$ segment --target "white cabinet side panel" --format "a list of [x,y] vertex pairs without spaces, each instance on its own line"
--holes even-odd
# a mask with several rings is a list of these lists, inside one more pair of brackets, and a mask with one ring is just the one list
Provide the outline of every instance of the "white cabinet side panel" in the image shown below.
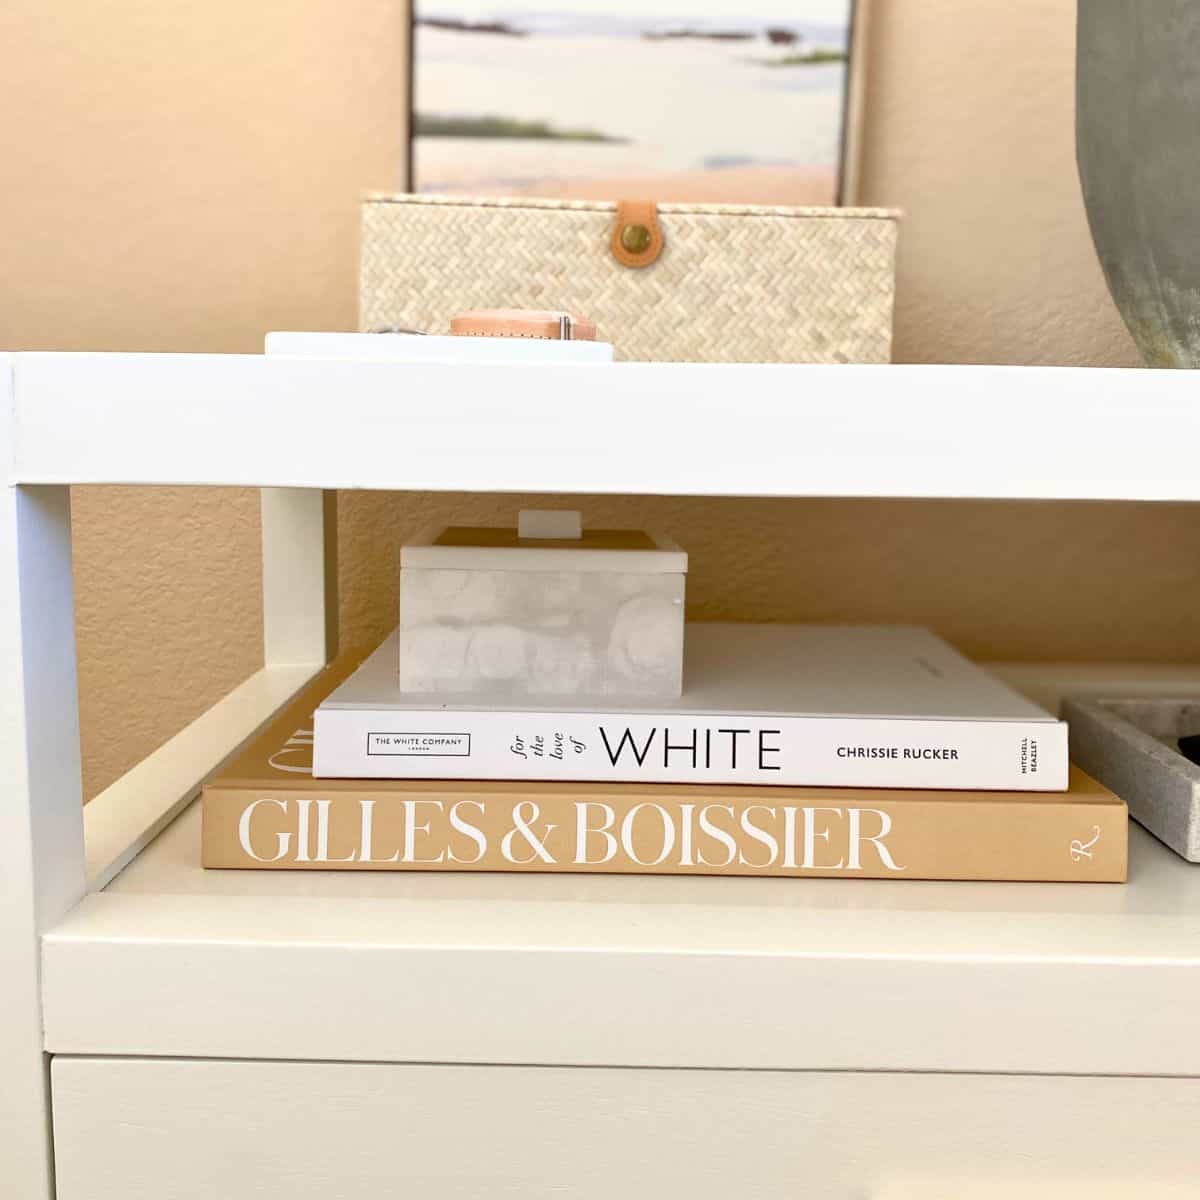
[[39,944],[40,932],[58,920],[84,892],[81,782],[71,566],[69,491],[64,487],[16,488],[10,482],[13,401],[11,357],[0,355],[0,1074],[0,1193],[35,1200],[50,1196],[47,1080],[42,1050]]
[[342,1200],[477,1200],[481,1197],[659,1200],[788,1199],[810,1196],[822,1200],[1045,1197],[1067,1200],[1195,1196],[1195,1130],[1200,1119],[1200,1080],[1059,1077],[505,1068],[206,1061],[86,1060],[59,1057],[54,1062],[56,1148],[60,1200]]

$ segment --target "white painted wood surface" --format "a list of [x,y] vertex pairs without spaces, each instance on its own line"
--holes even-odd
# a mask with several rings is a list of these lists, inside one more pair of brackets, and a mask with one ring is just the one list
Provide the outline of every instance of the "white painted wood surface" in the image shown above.
[[15,478],[28,482],[197,483],[290,487],[774,496],[995,497],[1200,500],[1193,446],[1200,440],[1200,381],[1190,372],[987,366],[809,366],[618,363],[610,367],[429,365],[239,356],[29,353],[17,356]]
[[727,1200],[734,1198],[831,1200],[1025,1197],[1064,1200],[1194,1198],[1200,1080],[820,1073],[589,1070],[287,1063],[83,1060],[59,1057],[53,1064],[59,1200],[275,1200],[388,1200],[399,1195],[435,1200],[564,1196],[577,1200]]
[[[1183,1122],[1195,1123],[1195,1082],[1131,1076],[1200,1073],[1200,876],[1138,832],[1130,887],[534,877],[200,873],[195,808],[169,823],[201,778],[304,679],[329,645],[319,489],[336,487],[721,495],[839,495],[1200,500],[1192,446],[1200,429],[1200,383],[1190,373],[1036,368],[694,366],[475,368],[233,356],[0,354],[0,997],[0,1182],[21,1199],[50,1197],[44,1048],[58,1053],[350,1060],[337,1065],[229,1063],[59,1061],[56,1076],[62,1197],[339,1194],[316,1134],[330,1112],[348,1114],[348,1144],[388,1127],[354,1197],[417,1178],[433,1196],[543,1192],[557,1172],[582,1196],[651,1180],[658,1194],[699,1177],[690,1194],[750,1194],[735,1183],[799,1148],[824,1170],[842,1135],[869,1136],[874,1111],[909,1145],[978,1181],[977,1162],[953,1149],[996,1141],[1000,1166],[1043,1129],[1069,1150],[1087,1136],[1097,1166],[1089,1194],[1149,1160],[1174,1170]],[[67,489],[70,482],[266,485],[263,557],[267,667],[88,809],[88,864],[97,893],[86,897],[79,774]],[[1103,1073],[1127,1078],[1062,1080],[1053,1098],[992,1093],[1045,1081],[953,1076],[937,1094],[914,1091],[940,1076],[810,1075],[812,1069]],[[456,1140],[456,1173],[447,1181],[439,1161],[462,1113],[499,1131],[468,1170]],[[889,1141],[872,1177],[811,1175],[888,1197],[914,1182],[882,1171],[896,1161]],[[1011,669],[1042,702],[1081,681],[1080,668]],[[537,1071],[354,1065],[379,1060],[576,1065]],[[586,1066],[727,1067],[734,1071],[586,1071]],[[579,1169],[608,1135],[618,1144],[592,1173]],[[396,1129],[413,1130],[408,1163],[396,1164]],[[655,1105],[637,1107],[638,1088],[666,1080]],[[625,1136],[624,1112],[642,1115],[647,1133]],[[367,1070],[386,1082],[356,1101]],[[802,1164],[776,1179],[803,1190]],[[532,1151],[502,1148],[534,1129]],[[705,1172],[703,1152],[717,1146],[718,1168]],[[940,1119],[954,1137],[931,1146]],[[1162,680],[1133,669],[1133,684]]]
[[189,812],[104,893],[91,896],[44,939],[46,1047],[54,1053],[687,1067],[1200,1075],[1194,1013],[1200,1008],[1200,875],[1142,832],[1134,831],[1130,885],[939,884],[918,882],[456,875],[315,875],[199,871],[197,819]]
[[324,664],[333,648],[328,642],[325,496],[319,489],[262,488],[261,509],[264,662],[269,666]]
[[52,1195],[49,1158],[47,1067],[42,1053],[39,936],[79,900],[84,891],[84,861],[81,824],[81,784],[68,488],[57,487],[18,488],[12,484],[13,410],[11,358],[0,354],[0,1191],[23,1200],[44,1200]]
[[[834,1011],[847,973],[874,972],[871,987],[913,992],[890,1016],[892,1066],[1042,1070],[1051,1057],[1061,1070],[1098,1070],[1090,1044],[1104,1034],[1106,1070],[1132,1072],[1186,1070],[1189,1021],[1185,991],[1154,995],[1165,971],[1194,986],[1200,875],[1135,828],[1129,887],[884,882],[203,871],[199,866],[199,811],[193,806],[137,858],[89,909],[48,940],[48,1046],[78,1052],[520,1061],[617,1061],[671,1065],[784,1065],[747,1022],[734,1022],[714,1064],[705,1045],[704,1013],[670,1051],[656,1041],[656,1022],[690,985],[670,970],[699,971],[698,949],[733,970],[745,959],[752,973],[789,968]],[[642,975],[640,990],[666,986],[670,995],[648,1005],[638,1034],[571,1044],[570,1019],[591,960],[584,949],[600,950]],[[996,664],[1010,681],[1055,707],[1060,688],[1200,690],[1196,674],[1170,667]],[[473,987],[441,1007],[438,990],[473,961],[513,1007],[483,1023],[473,1013]],[[524,951],[563,1002],[558,1025],[539,1027],[523,1003],[521,983],[526,957],[505,959],[505,947]],[[871,1066],[870,1056],[847,1043],[784,1038],[792,1066]],[[947,978],[978,1006],[992,1004],[993,1036],[971,1048],[969,1007],[960,1010]],[[712,1009],[734,1005],[743,978],[716,968]],[[404,1000],[412,1028],[397,1030],[392,999],[410,977],[423,984]],[[143,1012],[132,997],[178,990],[181,1006]],[[1116,1033],[1137,1003],[1151,1004],[1162,1018]],[[1005,990],[1021,991],[1032,971],[1047,989],[1006,1007]],[[794,997],[781,993],[772,1020],[786,1027]],[[363,1018],[348,1029],[335,1018],[349,1003]],[[476,1031],[473,1040],[458,1037],[457,1020]],[[512,1019],[493,1043],[487,1031]],[[1059,1041],[1052,1011],[1069,1032]],[[1087,1017],[1066,1016],[1076,1002]],[[202,979],[187,982],[201,960]],[[311,987],[295,974],[319,977]]]
[[83,810],[88,888],[94,892],[101,889],[143,850],[198,793],[203,782],[311,678],[322,665],[320,660],[312,665],[264,667],[98,795]]

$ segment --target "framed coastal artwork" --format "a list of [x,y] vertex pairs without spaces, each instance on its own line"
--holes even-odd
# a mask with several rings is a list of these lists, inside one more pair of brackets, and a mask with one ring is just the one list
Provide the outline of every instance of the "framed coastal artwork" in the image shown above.
[[601,199],[645,196],[670,201],[823,205],[853,201],[865,0],[607,0],[413,0],[409,181],[411,191]]

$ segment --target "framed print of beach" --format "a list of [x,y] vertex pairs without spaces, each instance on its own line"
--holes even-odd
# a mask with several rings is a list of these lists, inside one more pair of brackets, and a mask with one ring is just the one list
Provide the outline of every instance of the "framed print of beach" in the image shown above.
[[864,0],[684,0],[443,0],[413,0],[409,182],[411,191],[597,199],[645,197],[660,201],[826,205],[853,201]]

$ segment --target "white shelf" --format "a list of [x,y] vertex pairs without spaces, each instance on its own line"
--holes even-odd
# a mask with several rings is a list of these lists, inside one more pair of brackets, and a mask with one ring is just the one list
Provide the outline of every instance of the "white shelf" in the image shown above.
[[[203,871],[199,865],[199,808],[193,804],[101,892],[90,896],[44,939],[45,1047],[53,1053],[317,1059],[817,1069],[1200,1075],[1200,1048],[1191,1033],[1200,995],[1200,867],[1191,867],[1134,826],[1129,885],[978,884],[876,881],[466,874]],[[1153,687],[1200,695],[1198,670],[1021,664],[997,668],[1012,682],[1054,704],[1061,687],[1105,692]]]
[[258,1058],[798,1069],[1200,1075],[1193,1016],[1200,1005],[1200,873],[1134,828],[1131,883],[1124,886],[532,876],[204,872],[198,867],[199,815],[192,807],[104,892],[90,897],[44,940],[45,1045],[52,1053]]
[[769,496],[965,497],[1198,501],[1200,486],[1194,447],[1200,442],[1200,382],[1192,372],[1014,367],[900,366],[787,366],[670,364],[455,366],[255,356],[22,353],[10,356],[16,411],[13,479],[22,483],[190,483],[288,487]]
[[246,739],[250,737],[321,668],[316,665],[264,667],[97,796],[84,808],[84,835],[88,888],[99,891],[152,840],[198,792],[205,779]]
[[[471,367],[238,356],[0,353],[0,749],[8,794],[0,809],[0,1053],[12,1085],[0,1091],[0,1173],[15,1195],[52,1197],[51,1096],[44,1054],[247,1058],[1200,1076],[1200,874],[1135,830],[1128,887],[653,878],[203,873],[198,863],[197,809],[185,807],[201,779],[328,655],[330,535],[321,488],[625,494],[1199,500],[1200,381],[1190,372],[983,367],[833,367],[631,364],[608,367]],[[265,669],[81,812],[68,486],[103,483],[261,486]],[[1006,676],[1049,705],[1061,689],[1160,688],[1200,693],[1196,670],[1033,666],[1008,665]]]

